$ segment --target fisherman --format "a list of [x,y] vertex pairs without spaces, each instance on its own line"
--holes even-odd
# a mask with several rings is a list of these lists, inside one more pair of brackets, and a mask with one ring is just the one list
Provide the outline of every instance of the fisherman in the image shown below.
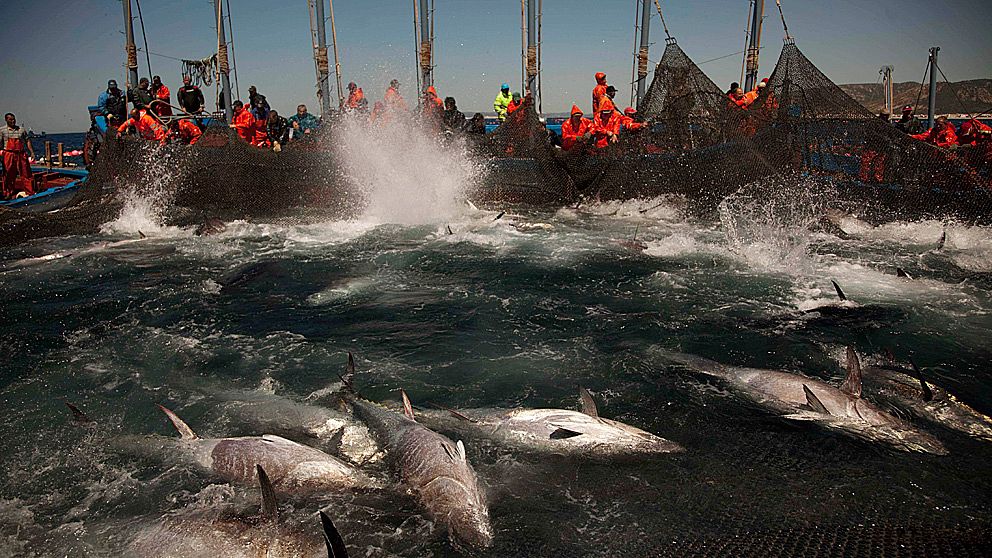
[[439,124],[442,118],[445,109],[442,101],[438,96],[434,86],[429,86],[426,90],[423,97],[421,109],[422,116],[429,122]]
[[523,104],[523,100],[519,92],[514,92],[512,96],[512,100],[508,105],[506,111],[506,115],[508,116],[518,109]]
[[500,92],[497,95],[494,101],[494,110],[500,122],[505,121],[507,114],[507,107],[512,101],[512,96],[510,93],[510,87],[508,83],[502,83]]
[[309,135],[319,127],[319,120],[307,111],[305,104],[298,105],[296,114],[287,119],[289,124],[293,129],[293,134],[294,138],[301,138],[305,135]]
[[897,121],[895,125],[898,129],[906,134],[911,135],[918,134],[924,131],[923,130],[922,124],[919,119],[915,118],[914,114],[914,107],[908,105],[903,107],[902,111],[902,115],[899,121]]
[[128,131],[132,127],[136,129],[140,137],[149,141],[157,141],[164,144],[168,138],[168,134],[166,129],[146,108],[134,108],[130,114],[130,118],[123,123],[118,128],[118,134],[123,134]]
[[270,110],[266,101],[261,95],[257,95],[253,105],[250,109],[255,120],[255,135],[252,144],[261,147],[271,147],[268,138],[267,123]]
[[442,123],[445,129],[450,132],[461,132],[466,127],[466,118],[464,114],[458,110],[455,97],[446,97],[444,101],[444,111],[442,115]]
[[879,112],[878,117],[881,121],[887,124],[890,122],[891,117],[891,113],[887,110],[883,110]]
[[936,119],[933,128],[926,132],[912,135],[913,138],[933,144],[943,148],[951,148],[957,145],[957,137],[954,126],[949,121],[946,115],[942,115]]
[[290,127],[286,118],[279,115],[276,110],[271,110],[268,115],[266,126],[268,143],[272,146],[274,151],[281,152],[281,146],[288,142]]
[[194,145],[203,134],[199,127],[187,118],[180,118],[171,122],[169,126],[170,134],[173,141],[181,143],[185,145]]
[[34,158],[35,154],[26,129],[17,125],[15,115],[11,113],[5,113],[6,126],[0,130],[0,144],[2,144],[3,160],[4,169],[2,183],[2,199],[8,199],[12,198],[22,191],[29,196],[34,194],[30,164],[26,151]]
[[116,80],[109,80],[107,90],[101,93],[98,98],[97,104],[102,114],[109,119],[115,119],[122,122],[125,118],[126,112],[126,101],[123,93],[118,87]]
[[205,100],[202,92],[199,88],[191,83],[192,81],[190,76],[183,76],[183,81],[184,85],[177,91],[177,99],[180,107],[189,114],[199,114],[203,109],[205,104]]
[[957,133],[959,145],[976,145],[979,135],[985,133],[992,132],[992,128],[975,118],[971,118],[960,125]]
[[583,113],[578,106],[573,104],[570,115],[570,118],[564,121],[561,126],[561,146],[563,150],[568,151],[572,149],[579,140],[588,140],[592,134],[593,122],[583,117]]
[[596,72],[595,77],[597,84],[592,91],[592,104],[593,114],[599,113],[599,106],[601,101],[607,94],[608,87],[606,79],[606,74],[602,72]]
[[607,98],[603,98],[600,102],[600,111],[594,116],[592,133],[595,138],[597,148],[604,148],[613,143],[617,143],[622,128],[632,131],[643,129],[644,124],[636,122],[615,110],[613,103]]
[[160,116],[172,116],[171,99],[171,95],[170,91],[162,82],[160,76],[153,76],[151,91],[154,97],[152,104],[153,111]]
[[386,92],[384,98],[384,106],[387,111],[392,112],[408,112],[409,110],[405,100],[404,100],[399,91],[400,83],[397,79],[392,79]]
[[238,100],[231,103],[234,110],[233,123],[229,126],[235,129],[239,137],[249,143],[253,143],[255,136],[256,125],[254,117],[249,109],[245,107],[242,101]]
[[385,110],[385,105],[380,101],[376,101],[370,115],[369,119],[369,123],[373,125],[381,124],[384,118]]
[[145,108],[150,106],[154,97],[153,96],[149,88],[149,80],[146,78],[141,78],[137,88],[132,88],[128,93],[128,101],[136,108]]
[[256,88],[253,84],[249,88],[249,105],[253,107],[257,106],[257,102],[260,98],[260,101],[266,110],[266,114],[270,107],[264,95],[258,93]]
[[469,134],[483,136],[486,134],[486,127],[485,118],[482,113],[475,113],[472,118],[467,122],[466,131]]
[[347,87],[349,92],[349,96],[344,106],[345,110],[351,111],[368,112],[368,102],[364,95],[363,90],[357,86],[356,82],[350,82]]

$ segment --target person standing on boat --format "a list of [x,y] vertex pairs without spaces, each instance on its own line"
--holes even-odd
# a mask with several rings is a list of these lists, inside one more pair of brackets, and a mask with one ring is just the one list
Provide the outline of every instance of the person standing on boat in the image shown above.
[[912,135],[913,138],[945,148],[955,147],[957,144],[957,136],[954,125],[950,123],[946,115],[942,115],[936,119],[934,126],[929,131]]
[[149,88],[149,80],[146,78],[141,78],[137,88],[132,88],[128,93],[128,101],[133,104],[135,108],[145,108],[150,106],[154,97],[153,96]]
[[500,93],[498,93],[494,101],[494,110],[500,122],[505,121],[507,114],[507,107],[512,101],[512,97],[509,84],[503,83],[501,87]]
[[131,117],[118,127],[118,134],[124,134],[129,128],[134,127],[143,139],[151,141],[158,141],[164,144],[168,137],[166,129],[162,124],[145,109],[134,108],[131,112]]
[[364,95],[363,90],[354,82],[350,82],[348,85],[349,96],[344,106],[345,110],[349,111],[368,112],[368,102]]
[[573,104],[570,117],[562,123],[561,130],[561,146],[563,150],[568,151],[572,149],[579,140],[588,140],[591,136],[593,125],[592,121],[583,117],[583,113],[578,106]]
[[902,116],[900,120],[896,122],[895,126],[901,131],[909,135],[918,134],[923,132],[923,127],[921,122],[914,115],[914,107],[907,105],[902,110]]
[[177,91],[177,99],[180,107],[189,114],[197,114],[201,112],[205,104],[205,100],[202,91],[196,86],[191,84],[191,76],[183,76],[183,81],[184,85]]
[[126,113],[126,104],[123,92],[118,87],[116,80],[108,80],[108,89],[99,95],[97,104],[101,113],[108,119],[115,119],[119,121],[124,121]]
[[406,102],[399,91],[400,85],[399,81],[395,79],[392,79],[386,92],[384,98],[385,109],[389,112],[408,112],[409,110]]
[[243,140],[249,143],[253,143],[255,137],[256,123],[251,111],[239,100],[232,103],[232,108],[234,109],[233,122],[231,126]]
[[310,134],[319,127],[319,120],[307,111],[306,105],[302,104],[297,106],[297,113],[288,119],[288,123],[293,129],[293,134],[296,139],[300,139],[304,136]]
[[605,73],[601,72],[596,72],[595,77],[597,84],[592,91],[592,107],[594,115],[598,113],[600,104],[603,98],[607,96],[608,85],[607,84],[607,77]]
[[251,108],[252,115],[255,119],[255,134],[253,144],[260,147],[269,147],[270,145],[268,138],[267,125],[270,110],[267,103],[261,95],[255,97],[255,101]]
[[0,144],[2,144],[3,160],[4,169],[2,183],[2,192],[4,200],[12,198],[20,191],[24,191],[27,195],[33,195],[32,173],[27,153],[34,159],[35,155],[26,130],[16,124],[16,116],[11,113],[5,113],[6,126],[0,129]]
[[151,91],[154,97],[152,104],[153,109],[156,114],[160,116],[172,116],[171,99],[171,93],[167,86],[162,83],[160,76],[154,76],[153,78]]
[[514,112],[523,105],[523,100],[519,92],[513,93],[511,102],[507,106],[505,115],[508,116]]
[[249,105],[253,108],[257,106],[260,101],[266,112],[266,116],[269,109],[270,111],[270,107],[267,101],[265,96],[257,92],[257,88],[253,84],[249,88]]
[[463,131],[466,125],[466,117],[457,107],[455,97],[446,97],[444,101],[444,110],[442,116],[442,123],[446,131],[457,133]]
[[278,152],[281,151],[281,146],[288,142],[290,127],[286,118],[280,116],[276,110],[271,110],[268,115],[266,126],[268,143],[272,146],[274,151]]

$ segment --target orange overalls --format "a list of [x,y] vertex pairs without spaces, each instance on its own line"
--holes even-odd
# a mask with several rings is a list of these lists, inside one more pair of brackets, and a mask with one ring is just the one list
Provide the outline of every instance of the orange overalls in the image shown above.
[[23,190],[29,195],[34,195],[34,191],[31,179],[32,175],[26,151],[25,137],[26,133],[22,128],[18,128],[20,135],[15,137],[16,132],[7,127],[3,136],[7,138],[3,150],[3,158],[4,170],[2,184],[2,193],[4,199],[12,198],[19,190]]

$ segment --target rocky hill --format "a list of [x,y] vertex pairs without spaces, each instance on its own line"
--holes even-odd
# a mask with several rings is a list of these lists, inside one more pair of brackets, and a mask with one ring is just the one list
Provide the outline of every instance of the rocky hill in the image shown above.
[[[979,113],[992,109],[992,79],[979,79],[952,83],[938,82],[936,111],[938,114]],[[893,92],[894,113],[899,114],[903,106],[909,105],[916,106],[916,114],[925,114],[929,99],[928,85],[924,85],[921,93],[920,84],[912,82],[894,83]],[[865,107],[876,113],[884,108],[882,83],[848,84],[839,86]],[[916,102],[919,94],[919,103]]]

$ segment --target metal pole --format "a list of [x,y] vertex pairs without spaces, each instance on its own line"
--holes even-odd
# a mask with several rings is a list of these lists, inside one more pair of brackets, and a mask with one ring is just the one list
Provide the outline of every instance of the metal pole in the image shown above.
[[133,25],[131,11],[131,0],[124,0],[123,3],[125,26],[127,63],[128,75],[125,90],[126,92],[138,85],[138,71],[137,54],[134,36]]
[[536,79],[537,75],[536,46],[536,4],[537,0],[527,0],[527,13],[528,17],[527,22],[527,79],[526,88],[532,95],[536,96]]
[[936,100],[937,90],[937,65],[938,53],[941,47],[935,46],[930,48],[930,82],[929,93],[928,114],[927,125],[928,129],[933,128],[935,119]]
[[222,0],[215,0],[215,8],[217,16],[218,50],[218,67],[220,75],[222,88],[221,92],[224,105],[225,120],[229,123],[233,122],[233,111],[229,75],[229,69],[227,53],[227,45],[225,35],[225,28],[223,22],[223,13]]
[[[330,101],[328,80],[329,78],[329,72],[327,54],[325,21],[324,0],[315,0],[315,14],[317,34],[317,44],[314,54],[318,69],[318,88],[320,97],[321,115],[325,116],[330,114]],[[340,85],[338,94],[340,95]]]
[[642,10],[640,45],[638,53],[638,62],[636,104],[636,108],[640,110],[640,103],[645,95],[646,79],[648,71],[649,33],[651,0],[644,0]]
[[420,65],[422,94],[426,92],[427,88],[433,85],[432,76],[432,52],[429,12],[429,5],[428,0],[419,0],[420,8]]
[[333,6],[333,0],[329,0],[330,19],[332,34],[332,41],[335,63],[336,84],[337,86],[339,102],[339,106],[344,107],[344,102],[341,69],[338,53],[336,38],[336,29]]
[[750,45],[748,50],[747,67],[747,71],[745,85],[745,91],[750,91],[754,89],[757,83],[759,63],[759,56],[761,37],[762,23],[764,11],[764,0],[756,0],[754,4],[754,9],[752,14],[751,31],[752,29]]

